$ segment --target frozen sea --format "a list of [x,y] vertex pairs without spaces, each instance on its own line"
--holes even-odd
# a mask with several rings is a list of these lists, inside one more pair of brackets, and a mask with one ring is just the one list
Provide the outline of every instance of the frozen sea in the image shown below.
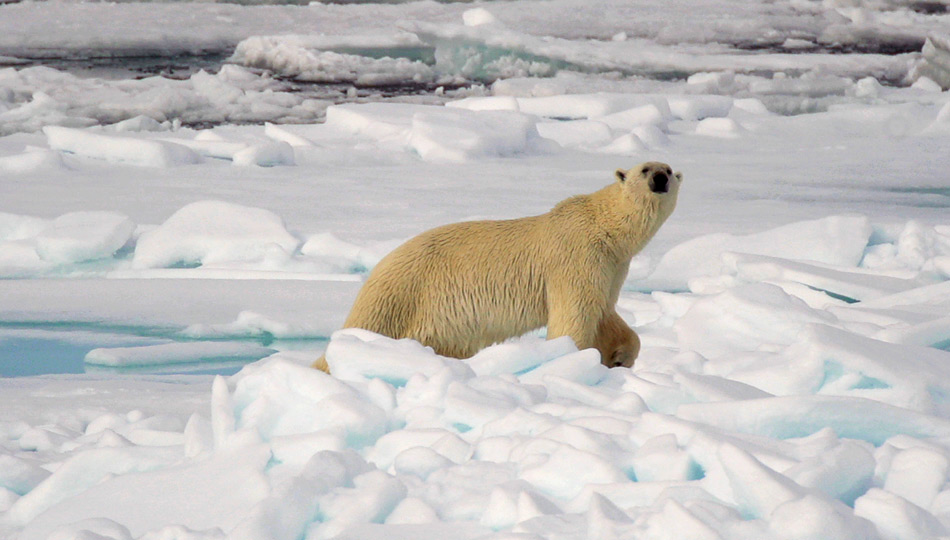
[[[944,2],[905,0],[684,0],[330,3],[80,2],[0,2],[0,538],[15,540],[325,540],[835,539],[906,540],[950,537],[950,19]],[[677,209],[646,249],[634,258],[616,309],[641,337],[643,349],[633,369],[605,369],[596,352],[537,332],[491,347],[464,361],[440,357],[417,343],[339,328],[365,276],[384,255],[415,234],[448,222],[539,215],[567,196],[595,191],[613,180],[613,170],[663,160],[685,175]],[[332,377],[307,367],[325,350]]]

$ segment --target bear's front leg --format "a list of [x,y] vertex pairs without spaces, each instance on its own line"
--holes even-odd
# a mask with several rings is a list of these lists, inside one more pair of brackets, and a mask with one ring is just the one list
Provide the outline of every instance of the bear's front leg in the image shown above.
[[570,336],[579,349],[595,348],[598,344],[599,323],[611,309],[607,306],[606,287],[597,287],[595,283],[577,279],[549,282],[547,286],[547,305],[548,311],[547,334],[548,340],[563,336]]
[[615,311],[612,307],[599,322],[597,335],[596,346],[602,357],[602,363],[608,367],[631,367],[636,359],[640,349],[640,341],[638,336]]

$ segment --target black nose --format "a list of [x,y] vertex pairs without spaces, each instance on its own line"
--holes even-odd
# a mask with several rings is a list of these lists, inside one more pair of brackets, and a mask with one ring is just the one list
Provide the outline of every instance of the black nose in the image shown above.
[[651,190],[655,193],[664,193],[668,192],[669,178],[665,172],[655,172],[650,183]]

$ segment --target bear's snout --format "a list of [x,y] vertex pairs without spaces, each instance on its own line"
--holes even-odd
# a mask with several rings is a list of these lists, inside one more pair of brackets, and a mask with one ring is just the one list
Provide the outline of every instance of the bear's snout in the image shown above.
[[659,171],[654,173],[650,181],[650,189],[655,193],[664,193],[668,192],[669,186],[669,176],[663,171]]

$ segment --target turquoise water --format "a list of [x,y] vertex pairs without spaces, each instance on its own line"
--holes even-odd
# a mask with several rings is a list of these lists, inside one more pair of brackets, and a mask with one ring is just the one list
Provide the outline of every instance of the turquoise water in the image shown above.
[[84,373],[83,361],[85,354],[96,347],[78,344],[56,339],[11,337],[3,339],[0,343],[0,376],[6,377],[25,376],[58,373]]
[[[19,377],[54,374],[106,373],[125,374],[209,374],[232,375],[248,363],[257,360],[244,358],[237,359],[215,358],[200,362],[122,367],[110,367],[86,365],[84,359],[87,353],[93,349],[105,347],[130,347],[162,344],[176,341],[163,337],[156,337],[155,333],[143,328],[141,332],[120,333],[90,330],[63,330],[51,325],[56,329],[46,329],[37,327],[0,329],[0,377]],[[307,340],[276,348],[285,349],[314,349],[316,356],[325,345],[325,340]]]

